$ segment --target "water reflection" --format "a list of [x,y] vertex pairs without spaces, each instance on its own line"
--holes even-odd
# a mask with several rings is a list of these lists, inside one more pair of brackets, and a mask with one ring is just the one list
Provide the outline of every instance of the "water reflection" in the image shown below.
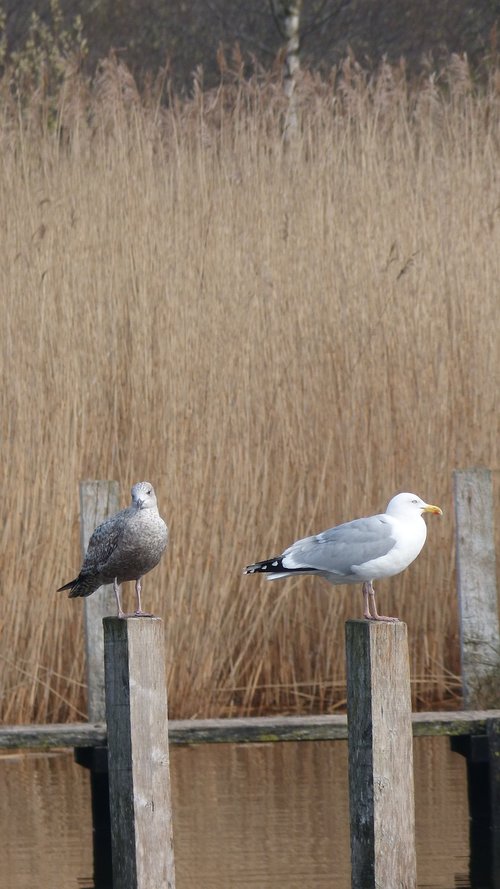
[[347,745],[315,742],[296,744],[270,744],[213,748],[196,748],[176,751],[172,763],[176,826],[177,871],[179,886],[188,889],[204,886],[208,889],[243,889],[257,886],[263,889],[285,885],[290,887],[331,886],[333,873],[338,887],[349,885],[349,841],[345,823],[347,816]]
[[[347,770],[347,743],[303,742],[241,746],[213,745],[171,749],[171,761],[177,889],[259,889],[331,887],[350,888]],[[0,757],[0,828],[3,839],[0,866],[1,884],[8,889],[86,889],[93,886],[92,831],[89,773],[73,762],[72,753]],[[451,889],[468,887],[468,814],[465,761],[450,751],[447,738],[419,739],[415,742],[417,852],[419,889]]]
[[2,837],[2,846],[0,858],[0,884],[7,889],[66,889],[93,885],[92,830],[88,773],[73,763],[72,753],[56,754],[35,754],[15,756],[9,755],[0,757],[0,829]]

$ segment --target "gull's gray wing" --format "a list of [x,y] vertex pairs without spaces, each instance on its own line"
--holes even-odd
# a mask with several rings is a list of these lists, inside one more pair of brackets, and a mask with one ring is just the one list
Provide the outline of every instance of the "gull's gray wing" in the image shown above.
[[317,535],[311,536],[298,541],[282,553],[283,568],[291,570],[309,569],[320,572],[327,572],[344,578],[353,575],[353,566],[358,566],[387,554],[397,544],[392,524],[384,514],[355,520],[332,528]]
[[130,506],[105,520],[96,528],[91,536],[81,571],[87,573],[99,574],[106,566],[111,556],[119,545],[131,512]]

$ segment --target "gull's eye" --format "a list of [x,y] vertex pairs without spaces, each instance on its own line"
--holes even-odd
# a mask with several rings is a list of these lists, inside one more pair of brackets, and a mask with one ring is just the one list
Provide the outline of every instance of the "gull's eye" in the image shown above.
[[415,504],[418,504],[418,500],[417,499],[413,499],[411,502]]

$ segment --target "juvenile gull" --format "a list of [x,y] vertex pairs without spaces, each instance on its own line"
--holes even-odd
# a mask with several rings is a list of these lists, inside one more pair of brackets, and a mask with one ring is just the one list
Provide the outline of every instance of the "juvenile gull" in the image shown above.
[[286,549],[281,555],[246,566],[244,574],[265,573],[268,581],[300,574],[320,575],[333,584],[363,583],[364,617],[368,620],[396,622],[398,618],[379,615],[376,606],[373,580],[395,575],[407,568],[420,552],[426,540],[427,526],[422,517],[424,513],[443,514],[439,507],[428,504],[413,493],[400,493],[390,500],[385,513],[358,519],[332,528],[319,534],[299,540]]
[[[132,502],[130,506],[107,519],[94,530],[78,577],[62,586],[58,591],[69,589],[69,598],[91,596],[101,585],[113,583],[118,609],[118,617],[143,616],[153,616],[141,610],[141,578],[158,564],[168,542],[168,528],[158,512],[157,501],[153,487],[149,482],[138,482],[131,488]],[[122,582],[134,580],[137,606],[133,615],[125,614],[122,609],[120,595]]]

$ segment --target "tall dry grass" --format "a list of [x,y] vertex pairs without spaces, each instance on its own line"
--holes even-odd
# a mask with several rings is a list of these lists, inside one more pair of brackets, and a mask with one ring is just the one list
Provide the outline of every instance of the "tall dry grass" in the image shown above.
[[383,67],[371,81],[350,61],[329,83],[305,77],[299,91],[299,130],[287,149],[281,137],[282,95],[273,81],[231,81],[210,95],[196,88],[192,99],[163,108],[152,92],[141,97],[124,69],[109,61],[92,87],[68,76],[54,112],[39,94],[17,108],[4,90],[1,117],[0,238],[2,478],[0,657],[1,711],[4,721],[71,720],[85,715],[81,604],[54,591],[78,570],[78,481],[83,478],[117,478],[126,504],[132,482],[151,479],[171,529],[171,545],[163,563],[145,582],[144,603],[166,618],[171,715],[178,717],[281,711],[325,711],[342,705],[344,693],[344,620],[361,614],[361,591],[306,578],[271,585],[240,573],[248,561],[278,552],[298,536],[380,509],[397,490],[411,490],[444,507],[444,519],[430,519],[428,545],[406,574],[379,584],[379,605],[409,623],[415,705],[456,696],[458,661],[451,485],[452,469],[481,463],[498,471],[499,290],[500,274],[499,74],[481,91],[472,85],[465,63],[455,59],[439,87],[432,78],[410,89],[402,71]]

